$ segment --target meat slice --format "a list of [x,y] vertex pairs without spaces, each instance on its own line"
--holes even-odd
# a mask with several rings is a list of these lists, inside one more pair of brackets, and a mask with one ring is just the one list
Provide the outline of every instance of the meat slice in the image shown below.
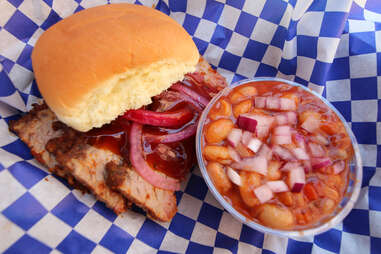
[[[174,192],[163,190],[155,187],[148,183],[130,167],[128,167],[121,157],[108,150],[101,149],[88,144],[84,135],[70,128],[58,121],[53,112],[44,105],[36,105],[34,109],[17,121],[11,123],[10,129],[18,135],[28,146],[37,160],[48,168],[51,172],[67,179],[72,186],[76,188],[85,189],[92,193],[118,214],[123,212],[127,209],[125,197],[130,201],[141,207],[154,219],[164,221],[168,221],[173,217],[177,210]],[[122,177],[115,177],[115,173],[119,171],[126,172]],[[105,180],[108,172],[107,185]],[[123,164],[123,166],[116,166]]]
[[203,90],[208,93],[211,98],[215,96],[218,92],[227,87],[226,79],[218,73],[213,69],[211,67],[207,61],[202,57],[200,57],[199,61],[196,67],[196,72],[187,74],[186,75],[185,79],[192,82]]
[[121,194],[108,187],[105,182],[106,168],[106,163],[113,161],[120,163],[122,158],[110,151],[97,148],[88,144],[87,141],[87,137],[83,134],[59,122],[63,132],[62,136],[51,139],[47,144],[46,149],[54,155],[59,165],[65,172],[69,172],[76,180],[82,184],[96,196],[99,200],[104,202],[109,208],[113,209],[115,213],[120,214],[126,210],[126,201]]
[[[126,200],[118,193],[110,189],[105,183],[104,174],[105,176],[105,164],[109,162],[109,158],[115,159],[114,154],[102,150],[98,153],[92,152],[91,146],[87,146],[84,140],[72,135],[68,135],[67,127],[58,121],[53,112],[44,105],[36,105],[32,110],[20,119],[10,124],[10,129],[18,135],[23,142],[27,144],[35,158],[44,165],[53,173],[59,176],[67,179],[69,183],[75,188],[89,190],[99,199],[106,203],[106,205],[112,209],[118,214],[126,211]],[[79,161],[77,160],[89,156],[87,160]],[[91,176],[83,177],[87,174],[92,174]],[[116,160],[121,160],[117,155]],[[82,142],[81,146],[77,145]]]
[[45,150],[45,146],[47,142],[51,139],[63,135],[61,130],[54,131],[52,127],[52,123],[57,120],[53,112],[49,110],[45,104],[41,105],[37,105],[29,112],[18,120],[16,121],[11,121],[9,126],[10,130],[18,135],[23,142],[27,144],[31,151],[34,157],[42,164],[47,167],[51,170],[56,164],[55,158],[50,153]]
[[58,165],[54,155],[48,152],[45,148],[47,142],[51,139],[58,137],[62,135],[62,130],[52,129],[52,125],[57,119],[55,115],[45,104],[39,105],[35,104],[32,110],[16,121],[11,121],[9,126],[10,130],[17,134],[23,142],[27,144],[36,160],[49,169],[49,171],[61,177],[66,178],[69,184],[76,188],[86,191],[83,185],[76,181],[70,173],[66,172]]
[[151,218],[162,221],[169,221],[175,214],[177,212],[176,199],[173,191],[165,190],[155,187],[143,179],[137,172],[127,165],[119,165],[113,162],[111,162],[106,165],[106,169],[108,174],[107,183],[110,187],[120,192],[129,200],[144,209]]

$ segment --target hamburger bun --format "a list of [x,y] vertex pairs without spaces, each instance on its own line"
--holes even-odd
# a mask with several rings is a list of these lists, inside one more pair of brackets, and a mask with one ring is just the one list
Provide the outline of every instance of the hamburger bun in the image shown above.
[[154,9],[138,5],[126,4],[111,4],[83,10],[59,22],[47,30],[38,40],[32,53],[32,63],[38,88],[50,108],[57,116],[60,121],[79,131],[87,131],[95,127],[99,127],[110,122],[129,109],[136,109],[151,103],[151,97],[156,95],[168,88],[175,82],[183,79],[184,74],[194,71],[199,58],[197,47],[182,26],[166,15]]

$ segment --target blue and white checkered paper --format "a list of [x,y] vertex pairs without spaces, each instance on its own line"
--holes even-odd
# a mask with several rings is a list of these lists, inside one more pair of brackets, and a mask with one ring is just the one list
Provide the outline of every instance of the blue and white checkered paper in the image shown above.
[[190,175],[188,180],[177,194],[179,211],[170,223],[158,223],[133,210],[118,217],[90,195],[73,190],[62,180],[51,175],[35,161],[26,146],[15,136],[8,132],[8,122],[30,107],[41,96],[33,79],[30,55],[37,38],[49,27],[63,18],[83,9],[115,1],[93,0],[0,0],[0,223],[0,252],[13,253],[185,253],[381,253],[381,0],[288,0],[228,0],[224,1],[198,0],[141,1],[136,3],[155,7],[177,20],[191,34],[201,54],[231,83],[247,77],[262,76],[274,76],[293,80],[322,93],[339,109],[350,124],[360,144],[364,165],[364,179],[360,198],[355,207],[342,224],[324,234],[302,239],[287,239],[264,234],[251,229],[232,218],[213,198],[197,169]]

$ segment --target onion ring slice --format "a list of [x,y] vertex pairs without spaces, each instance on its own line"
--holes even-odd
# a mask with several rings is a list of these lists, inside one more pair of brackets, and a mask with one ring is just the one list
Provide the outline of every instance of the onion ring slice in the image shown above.
[[155,187],[163,189],[172,191],[176,191],[180,189],[180,185],[178,180],[171,178],[159,173],[151,168],[143,156],[142,139],[142,125],[138,123],[134,122],[131,127],[129,135],[130,147],[130,151],[129,155],[131,163],[135,169],[138,174]]
[[135,110],[128,110],[122,117],[137,123],[155,126],[164,127],[174,127],[181,126],[190,121],[193,117],[193,112],[186,107],[172,112],[156,112],[148,110],[141,109]]
[[145,141],[149,142],[150,143],[168,143],[175,142],[183,140],[192,136],[196,133],[197,127],[197,122],[195,122],[185,127],[185,128],[178,132],[169,134],[157,134],[145,133],[144,136]]
[[204,107],[209,103],[209,99],[208,99],[184,85],[183,85],[179,82],[172,85],[171,88],[172,89],[181,93],[183,93],[187,95],[194,100]]

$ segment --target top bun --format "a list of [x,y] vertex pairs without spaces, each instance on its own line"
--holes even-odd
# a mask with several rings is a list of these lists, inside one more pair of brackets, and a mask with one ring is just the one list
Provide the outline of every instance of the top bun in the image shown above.
[[78,131],[87,131],[95,127],[99,127],[110,122],[129,109],[136,109],[151,103],[151,97],[157,95],[177,81],[183,79],[184,74],[194,71],[199,58],[197,47],[182,26],[166,15],[154,9],[138,5],[126,4],[111,4],[83,10],[59,22],[47,30],[38,40],[32,53],[32,63],[38,87],[46,102],[60,120]]

